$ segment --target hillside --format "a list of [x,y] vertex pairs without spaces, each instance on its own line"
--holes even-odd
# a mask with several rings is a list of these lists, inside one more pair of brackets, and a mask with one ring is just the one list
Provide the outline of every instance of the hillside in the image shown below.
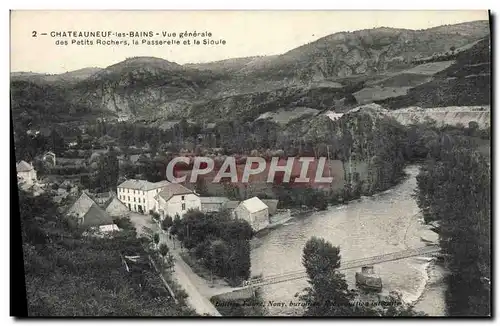
[[[419,106],[436,105],[438,95],[420,97],[422,92],[437,85],[445,92],[462,92],[453,100],[439,99],[439,104],[453,105],[479,104],[469,102],[481,101],[484,96],[480,91],[471,91],[474,87],[488,89],[489,80],[484,71],[489,70],[483,58],[473,56],[484,56],[479,40],[490,34],[487,20],[460,24],[436,27],[426,30],[414,30],[383,28],[336,33],[291,50],[281,55],[230,59],[210,63],[181,65],[162,59],[150,57],[130,58],[103,69],[89,68],[58,75],[44,75],[28,73],[12,73],[11,84],[14,116],[25,112],[31,120],[44,114],[62,119],[71,119],[73,113],[80,112],[97,116],[105,115],[125,119],[141,119],[147,121],[177,119],[181,117],[213,122],[228,120],[250,121],[267,112],[280,112],[298,110],[328,110],[343,112],[359,104],[379,102],[392,108],[417,101]],[[38,88],[45,89],[51,95],[40,100],[42,104],[35,103],[40,96]],[[39,114],[34,107],[43,105]]]
[[15,72],[11,73],[11,80],[24,80],[28,78],[33,81],[53,83],[74,83],[79,81],[84,80],[90,77],[101,70],[103,68],[92,67],[88,68],[84,68],[60,74],[52,74],[54,75],[28,72]]
[[490,73],[491,69],[490,54],[490,43],[488,38],[484,38],[468,49],[458,54],[454,63],[445,69],[435,74],[432,80],[417,86],[409,91],[406,95],[396,97],[376,102],[393,109],[412,106],[427,107],[450,106],[479,105],[490,105],[490,100],[491,78]]
[[336,33],[302,46],[276,57],[253,69],[244,68],[238,72],[252,76],[271,78],[293,78],[306,81],[363,74],[372,74],[410,66],[412,60],[448,51],[452,47],[461,47],[489,34],[489,26],[488,21],[478,21],[461,24],[445,26],[420,31],[389,28],[379,28],[349,32]]
[[200,97],[210,84],[218,77],[210,71],[200,71],[195,69],[185,68],[175,63],[156,58],[140,57],[142,58],[131,58],[117,64],[108,67],[75,86],[75,90],[79,95],[78,102],[89,107],[93,110],[110,111],[120,116],[135,117],[154,117],[166,115],[183,110]]

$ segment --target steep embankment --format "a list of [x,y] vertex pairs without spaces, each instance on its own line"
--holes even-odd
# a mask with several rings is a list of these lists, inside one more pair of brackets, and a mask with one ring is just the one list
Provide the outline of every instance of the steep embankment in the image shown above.
[[459,125],[468,126],[469,122],[476,122],[481,129],[487,128],[491,126],[490,106],[473,106],[469,107],[465,106],[463,107],[450,107],[428,108],[421,108],[415,107],[396,110],[389,113],[389,115],[395,118],[401,124],[405,125],[432,120],[436,122],[438,126],[449,125]]

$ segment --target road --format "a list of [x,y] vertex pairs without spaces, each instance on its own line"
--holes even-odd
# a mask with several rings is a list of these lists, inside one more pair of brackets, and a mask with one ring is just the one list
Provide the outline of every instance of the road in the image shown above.
[[175,261],[173,277],[179,282],[188,295],[188,299],[187,300],[191,307],[197,311],[201,315],[207,314],[213,316],[221,316],[221,315],[210,301],[209,299],[212,295],[209,287],[206,281],[195,274],[192,270],[184,261],[179,254],[180,251],[178,242],[175,249],[172,241],[168,239],[167,234],[162,231],[160,233],[160,243],[166,243],[170,250],[170,252],[174,257]]
[[169,248],[171,253],[174,257],[175,261],[173,276],[186,292],[188,295],[187,302],[198,314],[203,315],[207,314],[213,316],[222,316],[208,299],[216,293],[214,290],[212,290],[205,280],[196,275],[188,265],[183,260],[180,256],[180,244],[177,242],[174,250],[174,243],[170,240],[165,232],[163,232],[157,224],[153,222],[150,216],[131,212],[130,219],[137,229],[139,235],[142,231],[143,227],[147,227],[160,234],[160,243],[166,243]]

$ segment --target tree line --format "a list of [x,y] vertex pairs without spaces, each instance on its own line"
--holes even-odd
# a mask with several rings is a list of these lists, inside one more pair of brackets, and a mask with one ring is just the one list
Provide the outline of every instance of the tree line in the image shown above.
[[491,255],[491,174],[489,158],[478,151],[476,145],[470,138],[458,137],[452,137],[444,132],[441,136],[441,142],[435,144],[440,150],[431,150],[417,178],[418,187],[416,195],[417,202],[422,211],[426,222],[439,221],[439,233],[440,245],[445,258],[445,264],[450,273],[446,278],[447,287],[446,300],[448,315],[453,316],[487,316],[491,314],[490,298]]

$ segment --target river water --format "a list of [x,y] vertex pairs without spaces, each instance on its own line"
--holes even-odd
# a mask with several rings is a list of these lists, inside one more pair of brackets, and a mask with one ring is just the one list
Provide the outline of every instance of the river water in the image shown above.
[[[408,178],[396,186],[385,192],[351,202],[347,205],[330,207],[327,211],[316,212],[302,218],[298,217],[272,231],[257,238],[252,244],[251,260],[252,264],[252,275],[270,275],[302,269],[301,260],[302,250],[307,240],[314,236],[323,238],[341,249],[342,260],[351,260],[424,246],[421,237],[429,230],[421,221],[418,206],[412,196],[416,187],[416,176],[419,170],[418,166],[413,165],[406,168]],[[433,292],[426,296],[424,291],[428,277],[426,269],[429,265],[429,261],[421,258],[409,258],[402,260],[375,265],[375,272],[379,274],[383,283],[383,294],[394,290],[399,291],[406,302],[413,302],[419,299],[417,308],[433,311],[423,311],[431,315],[439,315],[443,313],[439,307],[443,307],[443,291],[433,288]],[[302,314],[300,308],[294,307],[289,303],[299,301],[293,296],[307,286],[307,281],[303,279],[262,287],[262,295],[266,304],[271,300],[282,303],[282,307],[267,306],[269,315],[293,315]],[[343,271],[350,287],[354,287],[354,275],[357,270]]]

